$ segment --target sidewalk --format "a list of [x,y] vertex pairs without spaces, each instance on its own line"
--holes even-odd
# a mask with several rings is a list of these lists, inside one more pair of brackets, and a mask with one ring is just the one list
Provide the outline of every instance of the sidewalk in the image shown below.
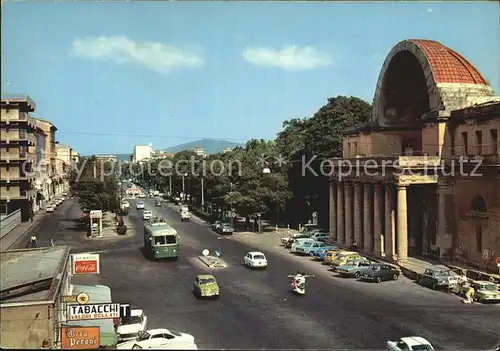
[[10,248],[16,244],[19,245],[23,238],[26,238],[27,233],[37,231],[46,215],[45,210],[41,209],[35,213],[33,218],[33,222],[30,221],[22,222],[15,228],[10,232],[2,238],[0,245],[0,251],[6,251]]

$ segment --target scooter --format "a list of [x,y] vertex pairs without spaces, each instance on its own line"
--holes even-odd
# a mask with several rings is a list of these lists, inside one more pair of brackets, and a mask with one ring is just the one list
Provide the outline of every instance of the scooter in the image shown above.
[[305,295],[306,279],[310,277],[314,277],[314,275],[307,275],[299,273],[298,273],[294,275],[288,275],[288,279],[289,278],[293,279],[291,286],[292,293],[302,296]]

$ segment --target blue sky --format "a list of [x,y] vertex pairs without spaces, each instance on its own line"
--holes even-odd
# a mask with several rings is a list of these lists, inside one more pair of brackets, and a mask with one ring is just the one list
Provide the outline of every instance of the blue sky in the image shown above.
[[286,118],[310,116],[323,105],[328,97],[339,95],[357,96],[371,102],[379,72],[386,55],[397,42],[411,37],[437,40],[465,56],[481,71],[498,93],[500,87],[499,56],[499,6],[494,2],[345,3],[265,2],[114,2],[44,3],[2,3],[2,93],[26,93],[36,101],[37,111],[33,115],[51,120],[58,128],[57,137],[60,142],[69,144],[83,154],[131,152],[133,146],[152,142],[154,148],[163,148],[205,137],[242,142],[249,138],[274,138]]

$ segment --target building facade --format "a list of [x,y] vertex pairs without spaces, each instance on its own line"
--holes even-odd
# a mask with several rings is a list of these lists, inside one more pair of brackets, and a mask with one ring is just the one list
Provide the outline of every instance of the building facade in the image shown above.
[[72,152],[72,148],[64,144],[57,142],[55,144],[55,173],[59,181],[56,188],[56,196],[60,196],[63,192],[67,192],[69,188],[69,172],[72,162],[72,158],[71,156]]
[[55,140],[56,142],[55,134],[57,130],[54,124],[47,120],[40,118],[34,118],[37,125],[45,134],[45,143],[43,149],[43,160],[41,164],[37,169],[39,174],[36,182],[36,186],[38,194],[38,198],[42,198],[47,202],[52,200],[56,195],[56,189],[58,188],[60,180],[57,176],[56,169],[56,151]]
[[29,116],[29,112],[33,112],[36,107],[34,102],[28,95],[23,96],[1,97],[0,140],[1,147],[0,166],[1,175],[0,180],[0,213],[9,214],[20,209],[23,222],[27,221],[35,210],[36,198],[34,186],[35,174],[34,170],[36,159],[35,149],[36,145],[36,126],[33,118]]
[[144,146],[134,146],[133,161],[135,163],[146,160],[150,158],[151,158],[153,152],[151,143],[150,145]]
[[[370,121],[345,132],[343,159],[332,160],[333,169],[330,179],[330,232],[334,240],[345,245],[356,243],[361,251],[391,260],[405,261],[410,256],[436,255],[453,260],[461,259],[467,263],[496,270],[496,264],[489,258],[500,251],[500,208],[498,142],[499,117],[496,113],[500,99],[475,67],[459,54],[437,42],[429,40],[406,40],[397,44],[389,53],[382,67],[376,89]],[[469,160],[475,158],[482,160],[480,177],[469,175],[456,173]],[[456,160],[465,160],[462,165]]]

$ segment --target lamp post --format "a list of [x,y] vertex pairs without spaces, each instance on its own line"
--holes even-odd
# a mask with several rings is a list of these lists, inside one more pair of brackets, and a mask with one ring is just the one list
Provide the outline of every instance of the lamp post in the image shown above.
[[186,201],[185,184],[185,178],[187,175],[187,173],[186,173],[182,175],[182,190],[184,202]]
[[172,177],[173,176],[169,175],[169,196],[172,196]]
[[204,179],[202,174],[201,179],[201,204],[203,212],[205,212],[205,206],[204,208],[205,203],[204,196]]
[[234,228],[234,224],[233,209],[233,205],[232,192],[233,184],[234,183],[230,182],[230,211],[231,223],[231,227]]

